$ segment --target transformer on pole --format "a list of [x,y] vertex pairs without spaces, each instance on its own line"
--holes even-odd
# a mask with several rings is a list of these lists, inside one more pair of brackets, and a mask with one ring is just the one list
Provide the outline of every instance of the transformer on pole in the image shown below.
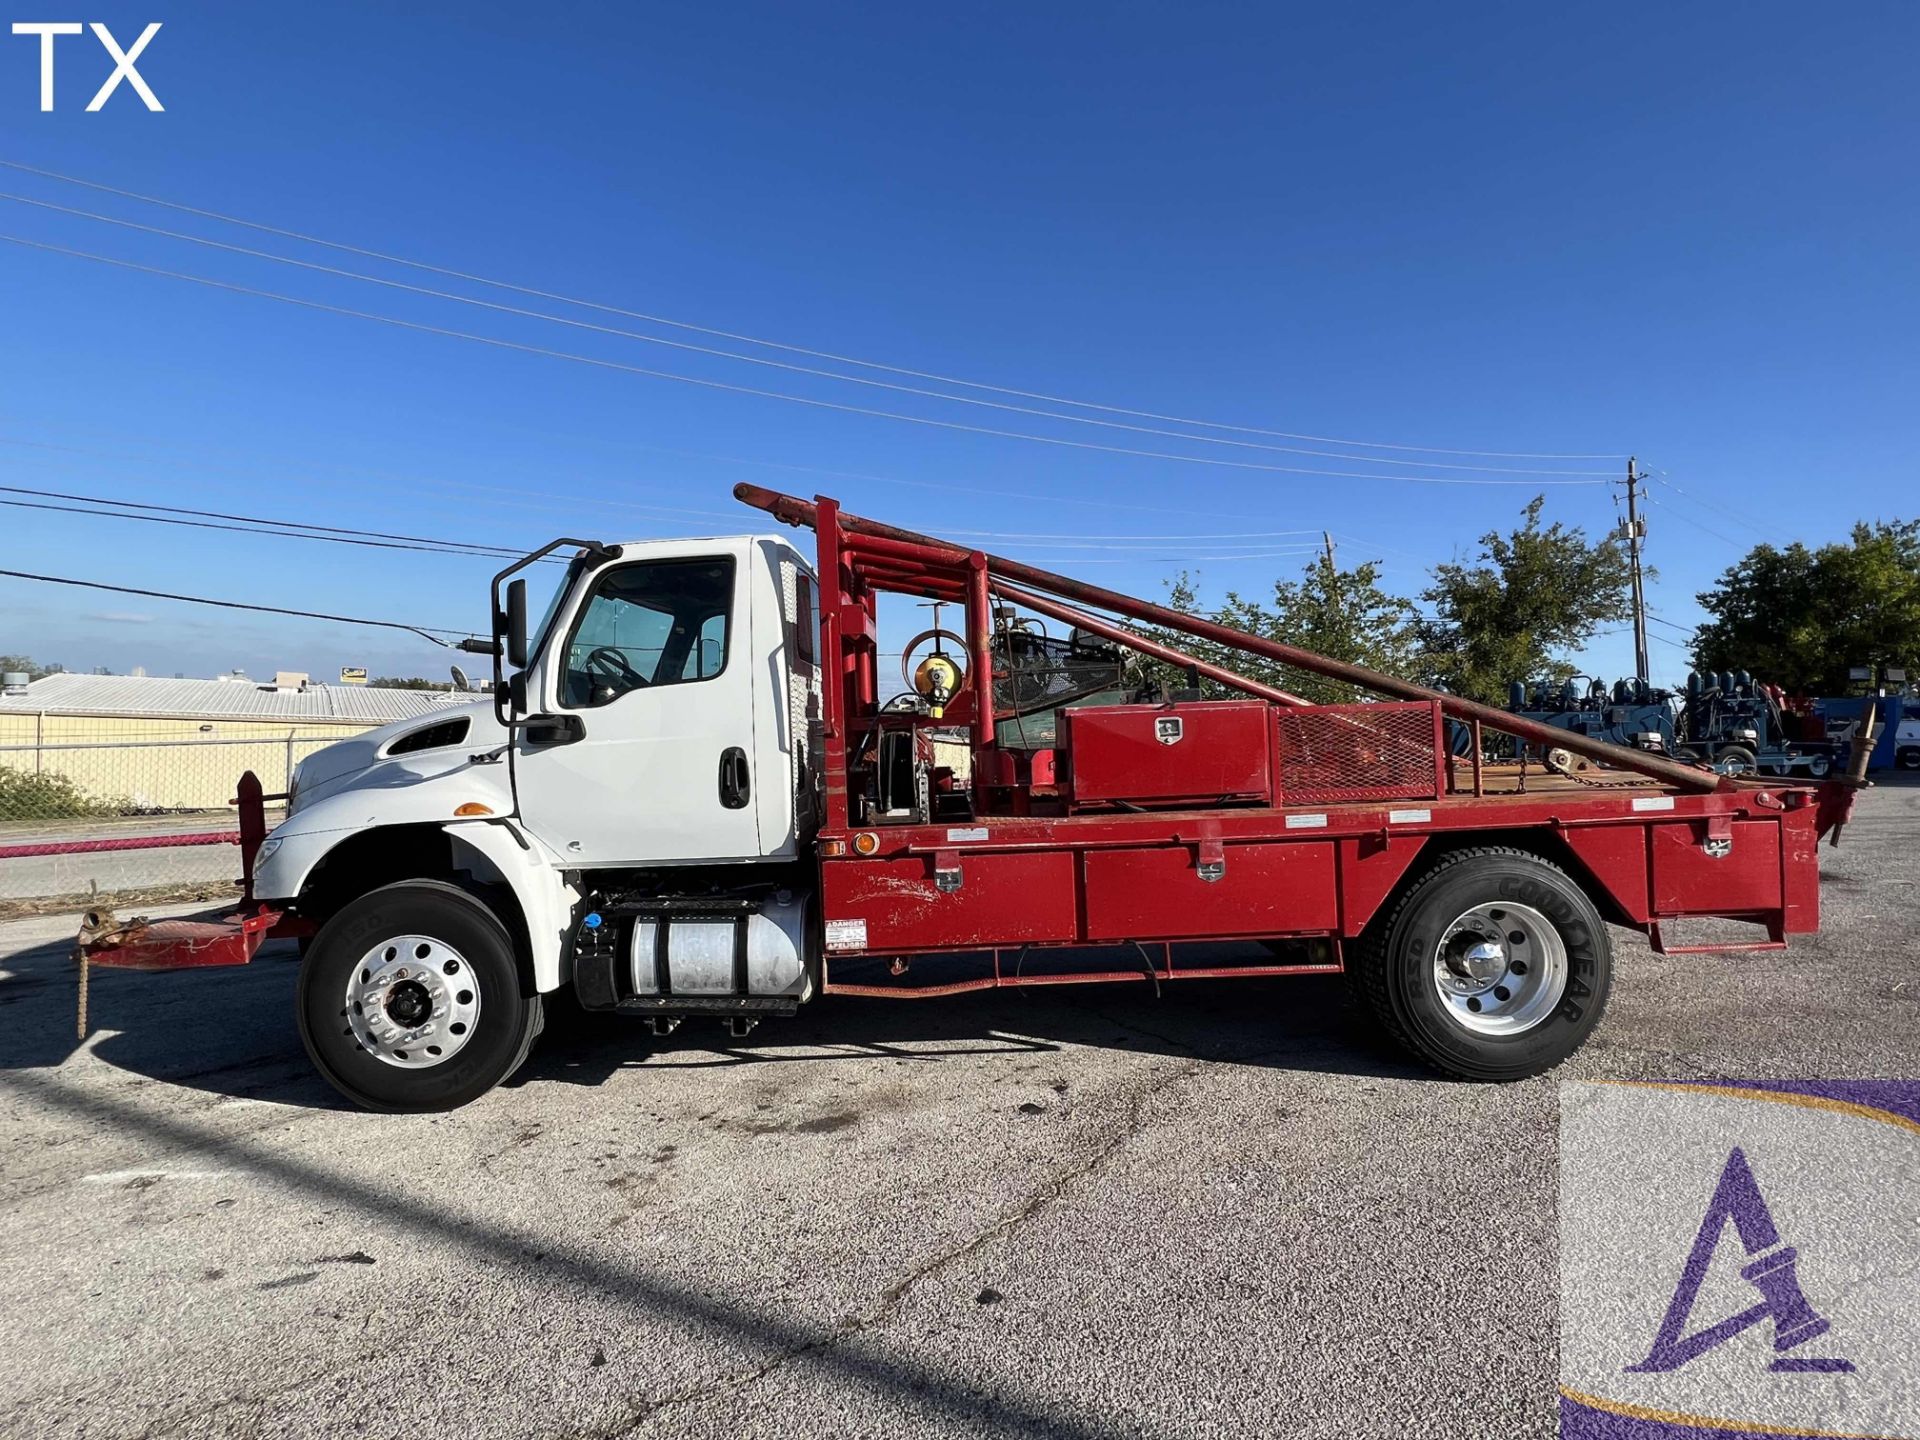
[[1645,525],[1637,510],[1639,476],[1634,458],[1628,457],[1626,500],[1627,506],[1626,537],[1629,549],[1632,621],[1635,652],[1635,671],[1638,682],[1643,686],[1650,684],[1650,672],[1644,587],[1641,552],[1645,534]]

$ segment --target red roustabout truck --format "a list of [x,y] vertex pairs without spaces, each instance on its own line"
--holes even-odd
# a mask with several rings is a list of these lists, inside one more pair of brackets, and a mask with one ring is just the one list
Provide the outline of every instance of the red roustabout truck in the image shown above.
[[[90,964],[142,968],[245,963],[270,935],[306,936],[295,1001],[306,1048],[327,1079],[362,1106],[395,1110],[448,1108],[475,1099],[518,1067],[540,1029],[544,997],[569,984],[582,1006],[633,1015],[659,1033],[701,1016],[744,1030],[826,993],[918,1000],[988,987],[1347,973],[1364,1008],[1400,1043],[1447,1075],[1493,1081],[1538,1074],[1572,1053],[1599,1022],[1612,978],[1610,924],[1638,929],[1667,954],[1665,926],[1690,917],[1729,917],[1757,927],[1744,949],[1773,949],[1818,925],[1817,840],[1845,822],[1853,788],[1733,778],[1578,736],[985,553],[747,485],[738,498],[816,536],[811,557],[777,534],[622,544],[559,540],[504,570],[493,591],[493,702],[399,723],[323,750],[298,767],[285,821],[267,835],[258,783],[243,783],[244,901],[228,916],[124,925],[94,914],[81,938]],[[1128,628],[1192,635],[1364,688],[1374,703],[1320,706]],[[917,636],[897,668],[878,642],[882,595],[949,604],[965,623]],[[1484,731],[1500,731],[1598,762],[1577,775],[1485,761]],[[567,565],[544,619],[530,627],[523,569],[554,556]],[[1187,684],[1143,688],[1141,658]],[[1243,698],[1198,699],[1201,675]],[[1450,723],[1470,732],[1464,757],[1448,743]]]

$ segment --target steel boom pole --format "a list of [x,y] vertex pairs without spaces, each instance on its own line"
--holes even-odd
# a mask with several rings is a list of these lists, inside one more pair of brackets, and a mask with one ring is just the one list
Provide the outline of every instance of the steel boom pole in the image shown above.
[[[1254,635],[1004,557],[983,552],[991,574],[1080,603],[1226,645],[1382,694],[1405,700],[1438,702],[1445,715],[1556,748],[1697,792],[1736,787],[1734,782],[1711,772],[1551,726],[1460,697],[1422,687],[1387,674]],[[970,549],[920,533],[841,512],[837,522],[844,532],[943,551],[958,565],[965,565]],[[793,526],[814,528],[817,517],[816,503],[743,482],[734,486],[734,497]]]

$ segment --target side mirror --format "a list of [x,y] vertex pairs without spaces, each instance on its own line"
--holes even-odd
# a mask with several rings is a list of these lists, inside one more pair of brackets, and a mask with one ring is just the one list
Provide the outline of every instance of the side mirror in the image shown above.
[[506,657],[509,665],[517,669],[522,669],[528,664],[527,588],[525,579],[514,579],[508,587],[506,609]]

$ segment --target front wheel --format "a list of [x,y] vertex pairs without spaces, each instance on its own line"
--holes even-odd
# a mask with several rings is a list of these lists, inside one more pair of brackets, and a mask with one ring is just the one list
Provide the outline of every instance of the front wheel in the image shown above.
[[1370,926],[1354,957],[1356,989],[1373,1016],[1396,1041],[1433,1067],[1458,1079],[1504,1081],[1541,1074],[1576,1051],[1599,1022],[1610,986],[1612,953],[1607,927],[1587,894],[1555,865],[1524,851],[1489,847],[1450,854],[1407,887],[1390,909]]
[[1920,771],[1920,747],[1908,747],[1897,751],[1896,762],[1900,769]]
[[469,893],[444,882],[420,880],[393,884],[361,896],[340,909],[317,934],[301,963],[297,1003],[299,1026],[308,1053],[325,1078],[355,1104],[371,1110],[409,1112],[450,1110],[476,1099],[508,1077],[523,1063],[541,1027],[541,998],[523,987],[510,936],[494,913]]

